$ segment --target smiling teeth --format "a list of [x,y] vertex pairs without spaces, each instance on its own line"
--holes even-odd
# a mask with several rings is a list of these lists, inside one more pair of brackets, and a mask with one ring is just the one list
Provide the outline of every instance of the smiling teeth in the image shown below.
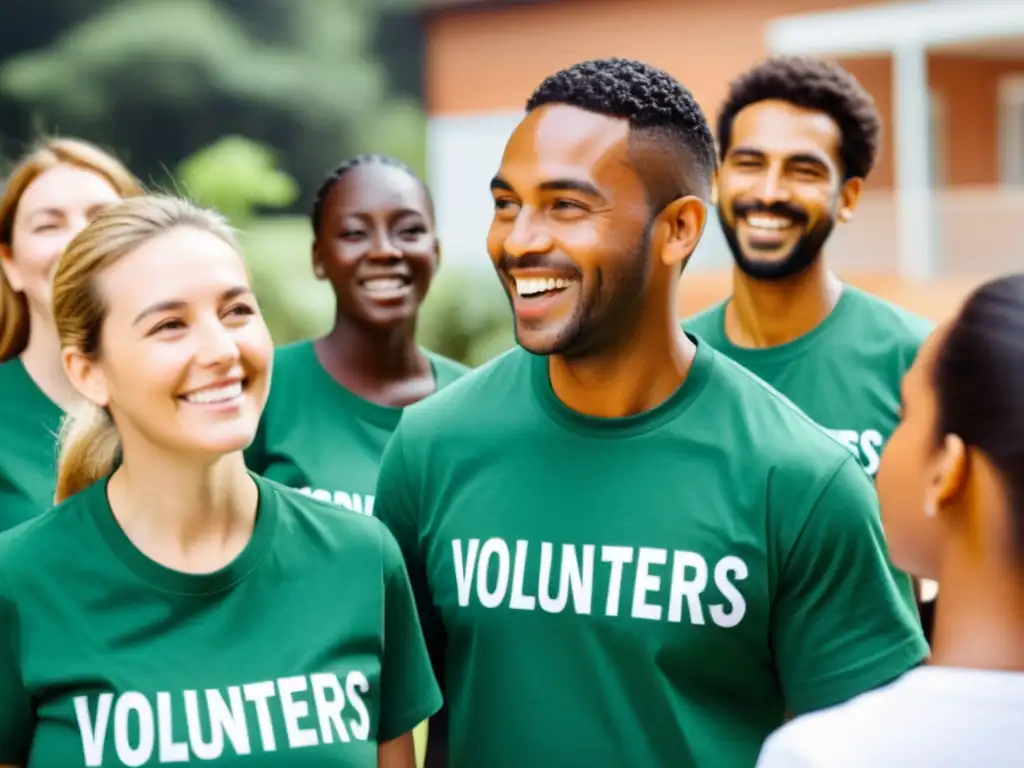
[[527,278],[523,279],[515,279],[517,291],[520,296],[531,296],[543,293],[548,291],[559,290],[568,287],[573,281],[562,278]]
[[191,393],[185,396],[185,400],[191,403],[200,404],[211,404],[227,402],[242,396],[243,389],[241,381],[221,387],[206,389]]
[[405,284],[403,280],[399,278],[378,278],[365,281],[363,284],[364,289],[370,292],[383,292],[401,289]]
[[793,222],[789,219],[765,216],[751,215],[746,218],[747,223],[751,226],[760,229],[779,230],[788,228]]

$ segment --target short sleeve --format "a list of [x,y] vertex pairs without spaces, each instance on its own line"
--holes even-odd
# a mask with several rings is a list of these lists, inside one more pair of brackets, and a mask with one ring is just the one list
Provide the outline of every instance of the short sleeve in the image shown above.
[[421,511],[419,507],[420,489],[414,486],[412,476],[419,474],[410,471],[405,453],[403,429],[401,423],[388,442],[382,457],[375,494],[374,515],[388,527],[398,543],[412,587],[421,625],[436,672],[440,672],[445,650],[445,634],[430,593],[425,560],[421,545],[420,528]]
[[21,627],[17,609],[1,573],[0,575],[0,764],[24,765],[27,761],[33,730],[34,712],[31,698],[23,683],[21,667]]
[[442,705],[441,694],[433,673],[419,621],[410,583],[397,542],[388,530],[382,528],[382,539],[384,582],[384,648],[381,677],[381,702],[378,735],[378,742],[386,742],[412,730],[420,723],[436,713]]
[[773,612],[772,646],[787,708],[796,715],[836,704],[889,682],[921,662],[928,652],[916,614],[908,606],[889,565],[874,488],[853,457],[844,460],[813,505],[782,566]]

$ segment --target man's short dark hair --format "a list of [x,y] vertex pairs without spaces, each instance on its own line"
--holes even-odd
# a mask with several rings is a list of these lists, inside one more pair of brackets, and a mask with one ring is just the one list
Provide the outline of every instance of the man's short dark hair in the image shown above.
[[527,113],[547,104],[564,104],[598,114],[628,120],[632,138],[652,138],[676,156],[675,173],[669,167],[656,174],[644,174],[650,202],[657,211],[672,200],[685,195],[696,195],[705,199],[709,196],[711,179],[716,166],[714,141],[707,119],[690,92],[680,82],[664,71],[638,61],[620,58],[606,58],[578,63],[549,76],[536,90],[527,102]]
[[718,132],[719,150],[723,161],[731,145],[733,123],[737,114],[745,108],[761,101],[777,100],[828,115],[838,126],[841,135],[840,158],[843,165],[844,178],[867,178],[874,166],[879,150],[881,124],[874,101],[870,95],[850,73],[835,63],[807,57],[776,57],[767,60],[744,73],[731,83],[728,95],[718,117]]

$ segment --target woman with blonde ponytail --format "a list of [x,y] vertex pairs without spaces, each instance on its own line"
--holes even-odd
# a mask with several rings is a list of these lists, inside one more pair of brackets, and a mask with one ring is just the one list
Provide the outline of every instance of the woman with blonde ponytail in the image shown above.
[[64,371],[82,404],[67,415],[61,438],[55,508],[0,535],[0,768],[47,766],[131,766],[199,761],[218,766],[414,768],[412,729],[440,708],[440,694],[429,663],[401,553],[391,533],[374,517],[348,512],[248,472],[242,452],[252,441],[268,395],[273,348],[233,233],[219,215],[174,198],[143,196],[103,210],[68,246],[53,277],[53,306]]
[[74,139],[50,139],[42,142],[16,164],[0,194],[0,405],[0,532],[36,515],[53,503],[55,436],[63,413],[74,404],[75,395],[63,372],[51,304],[51,281],[56,261],[72,238],[104,207],[142,192],[139,182],[117,159],[88,143]]

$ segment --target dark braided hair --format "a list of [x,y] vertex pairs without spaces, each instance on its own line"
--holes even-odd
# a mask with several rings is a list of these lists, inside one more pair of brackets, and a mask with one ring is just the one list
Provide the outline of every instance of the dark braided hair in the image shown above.
[[716,161],[713,137],[706,117],[689,90],[668,73],[642,62],[621,58],[605,58],[578,63],[549,76],[536,90],[527,102],[527,113],[546,104],[565,104],[598,114],[627,120],[634,135],[655,137],[677,158],[679,170],[669,184],[675,189],[664,189],[651,197],[672,199],[687,194],[707,196]]
[[434,220],[434,209],[433,200],[427,185],[411,168],[401,161],[391,156],[373,153],[367,153],[354,156],[345,160],[333,169],[326,177],[317,190],[314,199],[311,214],[311,222],[314,235],[318,233],[322,218],[324,203],[337,182],[347,173],[357,167],[368,165],[381,165],[398,169],[403,171],[418,182],[422,188],[427,201],[430,218]]
[[719,150],[723,161],[731,145],[732,125],[737,114],[749,105],[768,100],[778,100],[806,109],[825,113],[837,124],[841,135],[840,157],[845,178],[867,178],[874,166],[879,149],[881,125],[874,101],[870,95],[850,73],[836,63],[808,57],[776,57],[767,60],[739,76],[732,84],[718,118]]

